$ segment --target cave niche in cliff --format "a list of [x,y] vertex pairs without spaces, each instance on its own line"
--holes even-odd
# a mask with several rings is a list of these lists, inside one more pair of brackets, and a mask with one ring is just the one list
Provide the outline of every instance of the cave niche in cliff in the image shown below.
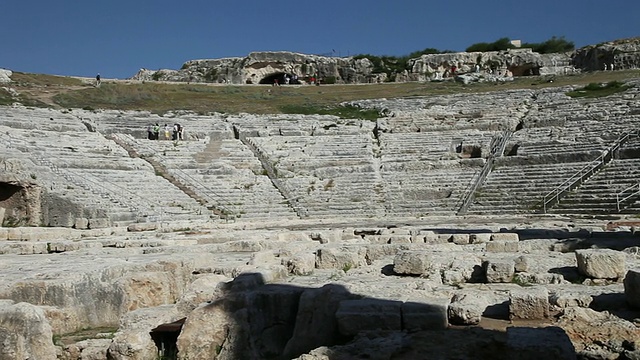
[[18,184],[14,183],[2,182],[0,180],[0,208],[5,208],[4,216],[0,220],[3,226],[18,226],[25,225],[30,222],[28,211],[29,207],[27,203],[26,189]]

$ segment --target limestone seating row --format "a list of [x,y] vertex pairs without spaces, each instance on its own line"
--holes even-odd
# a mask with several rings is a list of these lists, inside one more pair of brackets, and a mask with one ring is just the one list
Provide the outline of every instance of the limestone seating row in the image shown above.
[[410,133],[396,134],[380,134],[380,154],[382,161],[415,160],[439,160],[446,154],[454,155],[456,150],[455,147],[459,142],[464,146],[470,144],[479,145],[488,149],[492,137],[491,133],[466,133],[463,130],[462,134],[454,132],[450,133],[430,132]]
[[[258,176],[247,170],[238,170],[232,174],[223,177],[200,174],[191,170],[186,169],[179,172],[171,172],[187,186],[194,190],[201,197],[208,201],[212,206],[221,208],[234,214],[241,214],[243,218],[271,217],[277,215],[286,218],[295,217],[294,213],[280,193],[275,189],[269,179],[265,176]],[[183,174],[189,175],[185,178],[181,176]]]
[[0,125],[9,127],[13,130],[18,129],[34,130],[34,129],[58,132],[74,131],[76,132],[83,131],[87,132],[87,129],[72,112],[41,108],[36,108],[17,106],[2,106],[0,109]]
[[[311,217],[325,215],[369,214],[378,213],[383,199],[374,190],[378,183],[375,174],[360,173],[349,176],[339,176],[328,179],[321,179],[311,176],[298,176],[291,178],[281,179],[292,197],[307,211],[307,215]],[[348,212],[342,214],[335,214],[337,208]]]
[[474,214],[492,212],[503,213],[524,211],[529,212],[541,201],[544,195],[573,175],[580,169],[584,167],[585,163],[564,163],[541,165],[532,164],[519,166],[499,167],[489,174],[483,186],[479,190],[468,212]]
[[589,179],[578,188],[561,200],[561,202],[552,209],[552,212],[570,213],[581,213],[606,212],[617,211],[617,206],[616,195],[623,190],[638,183],[640,178],[640,159],[614,159],[601,171]]
[[[121,149],[114,154],[110,150],[104,155],[94,154],[93,158],[81,158],[73,152],[53,153],[51,164],[65,172],[65,175],[73,177],[75,183],[94,193],[111,199],[115,202],[126,204],[130,210],[143,212],[137,215],[143,217],[159,212],[176,214],[185,213],[185,209],[196,214],[202,213],[202,209],[197,209],[195,202],[167,182],[158,182],[159,178],[153,173],[149,165],[138,159],[131,159],[127,157],[125,151]],[[104,169],[115,168],[112,170],[95,170],[96,165]],[[75,169],[63,169],[71,164]],[[146,185],[149,187],[135,187],[136,184]],[[114,166],[113,161],[120,165]],[[127,169],[142,169],[128,171]],[[154,210],[154,206],[160,208]],[[81,172],[78,168],[83,168]],[[70,156],[73,160],[69,161]]]
[[[352,201],[361,198],[360,194],[371,196],[375,185],[384,192],[385,184],[379,180],[367,182],[366,179],[375,179],[377,175],[373,172],[358,172],[354,182],[347,174],[341,173],[342,167],[334,167],[334,179],[338,185],[331,189],[330,195],[322,193],[305,194],[304,189],[308,189],[310,185],[296,181],[297,187],[289,183],[294,181],[284,181],[289,189],[299,188],[303,191],[292,191],[292,196],[302,203],[302,206],[314,215],[324,212],[323,208],[331,205],[334,209],[338,206],[344,209],[348,209],[378,213],[381,206],[375,205],[383,200],[369,202]],[[297,137],[276,137],[276,139],[256,138],[251,139],[261,151],[272,158],[277,158],[273,162],[277,163],[276,170],[282,165],[278,158],[289,154],[292,148],[298,150],[308,144],[308,139]],[[355,143],[356,148],[365,148],[370,140],[365,137],[356,137],[345,145],[345,139],[323,137],[323,139],[316,140],[309,138],[311,142],[324,144],[329,142],[338,151],[350,151]],[[358,161],[370,162],[372,153],[360,152],[361,156]],[[288,170],[294,165],[298,165],[293,156],[288,156],[286,165]],[[327,165],[321,159],[320,164],[315,163],[315,157],[312,161],[308,159],[307,163],[316,167]],[[422,202],[422,205],[429,205],[429,208],[440,207],[440,202],[436,205],[432,202]],[[345,203],[340,205],[335,198],[342,198]],[[424,213],[423,209],[416,209],[413,213]],[[450,146],[451,137],[446,139],[446,146]],[[443,179],[436,179],[435,183],[441,183]],[[399,199],[395,195],[389,199]],[[297,171],[299,166],[293,166]],[[349,184],[351,186],[343,186]]]
[[[238,215],[244,218],[254,218],[279,216],[290,218],[295,215],[282,196],[273,186],[267,177],[261,174],[257,175],[255,170],[250,170],[246,167],[262,169],[258,159],[254,157],[252,152],[235,139],[222,139],[220,147],[215,154],[203,155],[207,161],[196,161],[193,157],[206,151],[208,144],[204,141],[188,141],[180,142],[176,151],[169,151],[173,145],[155,141],[133,139],[129,138],[132,146],[142,149],[151,155],[164,166],[168,172],[184,185],[192,189],[202,199],[215,208]],[[243,164],[238,163],[237,158],[243,159]],[[226,154],[232,154],[231,160],[227,158]],[[218,151],[226,146],[227,150]],[[218,170],[223,165],[222,172]]]
[[[357,135],[333,136],[248,138],[254,145],[273,166],[281,181],[290,194],[307,212],[307,216],[318,216],[329,213],[335,214],[336,209],[355,213],[362,212],[367,215],[372,211],[378,214],[379,210],[371,209],[380,206],[365,200],[371,197],[372,190],[376,183],[376,174],[372,165],[371,139],[367,136]],[[290,152],[295,152],[298,156],[292,156]],[[292,171],[294,176],[285,174]]]
[[570,154],[601,151],[608,147],[608,144],[590,143],[565,143],[557,141],[544,143],[539,142],[533,143],[522,143],[518,149],[518,155],[523,156],[543,155],[562,154]]
[[270,115],[269,117],[245,114],[237,116],[229,116],[226,120],[233,125],[236,130],[244,137],[297,136],[326,135],[338,135],[361,134],[368,132],[368,129],[364,126],[367,122],[358,120],[343,120],[332,116],[310,115]]
[[[67,156],[71,153],[67,151],[55,151],[65,144],[75,145],[74,141],[70,143],[57,144],[48,151],[43,151],[39,144],[40,136],[32,140],[20,131],[14,131],[14,149],[21,149],[18,152],[14,151],[12,156],[31,160],[22,163],[26,166],[33,160],[37,163],[32,165],[34,170],[33,176],[37,179],[38,183],[50,193],[66,199],[82,208],[87,209],[84,214],[94,214],[89,216],[104,217],[106,212],[113,221],[130,220],[136,220],[135,205],[130,202],[123,202],[104,188],[104,182],[89,180],[79,169],[67,169],[63,167]],[[84,166],[99,166],[100,162],[96,160],[84,160]],[[77,217],[81,217],[80,213],[75,215]]]
[[358,172],[360,173],[353,173],[338,174],[327,178],[320,178],[316,176],[298,176],[281,180],[289,190],[290,194],[309,212],[309,215],[317,215],[324,212],[324,207],[328,205],[335,206],[341,206],[346,209],[350,209],[356,214],[358,210],[369,214],[371,207],[379,207],[378,203],[382,202],[378,181],[375,173]]
[[163,178],[151,174],[147,171],[128,171],[106,170],[86,170],[85,175],[92,176],[102,181],[104,187],[113,193],[136,202],[139,210],[144,210],[144,214],[169,214],[178,218],[185,216],[199,215],[207,213],[206,209],[201,206],[194,200]]

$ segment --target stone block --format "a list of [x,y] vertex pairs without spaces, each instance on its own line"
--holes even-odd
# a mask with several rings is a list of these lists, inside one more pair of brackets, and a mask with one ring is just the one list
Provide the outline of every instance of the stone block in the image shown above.
[[626,270],[625,259],[625,255],[623,252],[607,249],[584,249],[575,251],[576,256],[578,271],[582,274],[592,278],[603,279],[613,279],[622,278],[625,274]]
[[0,244],[0,254],[16,254],[20,255],[43,254],[48,254],[47,243],[43,242],[8,242]]
[[486,279],[488,283],[508,283],[512,281],[515,273],[514,262],[511,260],[490,260],[483,263],[484,270],[485,268]]
[[575,349],[570,339],[566,333],[561,327],[552,327],[537,328],[529,327],[507,327],[507,354],[506,358],[513,360],[529,360],[552,359],[575,360],[577,357]]
[[347,336],[353,336],[362,331],[377,330],[401,330],[402,326],[402,302],[385,300],[371,299],[361,299],[359,300],[347,300],[341,301],[335,315],[337,320],[340,334]]
[[531,257],[523,255],[515,259],[514,263],[515,271],[518,272],[531,272],[532,268],[533,260]]
[[40,227],[20,227],[16,228],[8,228],[7,240],[24,241],[39,241],[62,240],[67,240],[80,239],[81,232],[68,228]]
[[448,326],[448,307],[451,300],[447,298],[423,298],[413,301],[407,301],[402,304],[402,326],[403,330],[413,331],[428,330],[445,330]]
[[444,243],[451,242],[453,234],[438,234],[438,238],[437,243]]
[[426,244],[441,244],[448,243],[450,239],[446,236],[440,236],[440,234],[432,233],[426,233],[424,238]]
[[566,282],[561,274],[549,273],[533,273],[519,272],[514,275],[514,279],[513,281],[519,284],[524,284],[528,285],[535,284],[543,285],[554,284],[561,284]]
[[491,239],[492,234],[488,233],[481,233],[477,234],[470,234],[469,237],[470,243],[474,244],[485,243],[486,243],[492,240]]
[[6,212],[6,208],[2,207],[0,207],[0,227],[1,227],[4,221],[4,217]]
[[561,308],[576,307],[581,307],[586,308],[590,305],[593,300],[593,298],[590,294],[586,293],[567,291],[558,290],[550,293],[549,300],[551,304],[557,306]]
[[388,243],[391,244],[403,244],[411,243],[411,235],[389,235],[389,238]]
[[393,263],[394,265],[393,271],[399,274],[418,275],[426,273],[431,268],[432,260],[431,256],[427,252],[415,251],[401,251],[396,256]]
[[359,248],[325,248],[317,250],[316,255],[316,267],[320,269],[349,269],[353,267],[358,267],[366,263],[365,259],[366,249],[361,247]]
[[86,218],[75,218],[74,225],[72,226],[76,229],[82,229],[80,230],[88,229],[89,225],[89,220]]
[[89,228],[91,229],[106,228],[111,226],[110,220],[107,218],[95,218],[89,220]]
[[0,359],[25,359],[56,360],[56,348],[52,342],[53,332],[43,310],[36,306],[25,302],[21,302],[13,305],[9,304],[0,307],[0,334],[2,334],[2,345],[0,348]]
[[514,253],[519,251],[519,242],[493,241],[486,244],[486,252],[499,252]]
[[522,319],[535,320],[544,319],[549,316],[549,297],[548,290],[543,287],[529,287],[510,291],[509,314],[510,319]]
[[458,293],[454,295],[448,307],[448,318],[450,323],[458,325],[475,325],[479,323],[484,312],[489,305],[489,300],[482,294],[475,292],[471,292],[467,293]]
[[287,260],[285,265],[287,268],[290,274],[303,276],[312,274],[315,268],[315,254],[311,253],[298,253],[293,256]]
[[627,302],[632,306],[636,308],[640,308],[640,269],[632,269],[627,272],[624,281],[624,291]]
[[154,231],[158,229],[158,223],[152,222],[146,222],[144,223],[134,223],[127,226],[127,231],[132,232]]
[[387,237],[385,237],[378,235],[365,235],[364,238],[365,241],[372,244],[387,244]]
[[[482,260],[478,257],[472,254],[466,253],[459,253],[451,261],[449,268],[443,271],[443,280],[448,279],[454,282],[450,282],[447,284],[454,285],[463,282],[470,282],[474,283],[483,282],[485,278],[485,273]],[[460,276],[462,281],[456,282]]]
[[497,241],[514,242],[518,242],[519,240],[519,235],[516,233],[493,233],[491,236],[491,241]]
[[451,237],[451,241],[456,244],[459,245],[465,245],[470,243],[470,239],[468,234],[453,234]]

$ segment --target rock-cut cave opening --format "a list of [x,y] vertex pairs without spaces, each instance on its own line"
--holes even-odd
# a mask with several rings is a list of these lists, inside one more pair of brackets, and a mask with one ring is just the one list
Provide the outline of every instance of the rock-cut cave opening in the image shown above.
[[150,334],[158,350],[158,354],[159,358],[167,360],[173,360],[178,358],[177,340],[183,325],[186,319],[183,319],[170,323],[160,325],[152,330]]

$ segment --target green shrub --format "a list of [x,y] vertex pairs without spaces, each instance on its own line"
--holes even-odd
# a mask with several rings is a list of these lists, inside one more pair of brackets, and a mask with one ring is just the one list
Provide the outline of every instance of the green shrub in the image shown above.
[[334,76],[328,76],[324,78],[323,81],[324,84],[335,84],[336,82],[336,77]]
[[521,46],[525,48],[530,48],[534,51],[542,54],[553,53],[560,53],[572,51],[575,49],[575,45],[572,41],[568,41],[563,37],[559,37],[553,36],[552,38],[542,43],[525,43]]
[[627,90],[630,87],[619,81],[612,81],[607,83],[590,83],[584,87],[566,93],[566,95],[575,98],[585,97],[586,98],[593,98],[604,97]]
[[505,37],[499,39],[492,43],[487,43],[483,42],[474,44],[468,47],[465,51],[468,52],[479,52],[496,51],[500,51],[508,49],[515,48],[515,46],[511,43],[509,38]]
[[[574,43],[565,39],[564,37],[559,37],[553,36],[552,38],[541,43],[523,43],[521,47],[526,48],[531,48],[533,51],[544,54],[549,53],[559,53],[571,51],[575,49]],[[515,48],[511,43],[509,38],[505,37],[494,41],[496,42],[489,43],[483,42],[474,44],[468,47],[465,51],[468,52],[476,52],[499,51]]]

